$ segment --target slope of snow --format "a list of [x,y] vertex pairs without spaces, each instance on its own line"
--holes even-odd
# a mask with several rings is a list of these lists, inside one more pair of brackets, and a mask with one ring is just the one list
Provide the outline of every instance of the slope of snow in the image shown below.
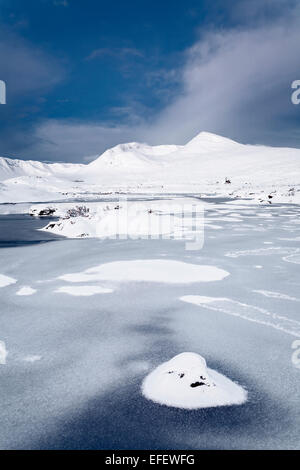
[[163,163],[163,159],[161,158],[174,152],[181,147],[174,145],[151,146],[134,142],[132,143],[118,145],[106,151],[98,158],[89,164],[87,174],[91,171],[108,170],[116,168],[136,172],[143,171],[155,171],[155,165],[160,165]]
[[59,163],[49,164],[36,161],[30,161],[16,160],[0,157],[0,203],[45,201],[49,200],[65,198],[70,192],[73,195],[79,192],[80,180],[80,173],[85,165],[77,164],[63,164]]
[[189,409],[195,409],[237,404],[238,405],[244,403],[247,398],[247,393],[242,387],[215,371],[207,368],[205,359],[199,355],[194,353],[186,352],[178,355],[158,367],[147,376],[142,385],[142,392],[145,397],[157,403],[173,407]]
[[234,141],[225,137],[220,136],[207,132],[201,132],[188,142],[182,149],[183,150],[188,153],[197,153],[216,152],[227,150],[235,150],[242,145]]
[[4,181],[11,178],[15,178],[21,176],[31,176],[48,177],[54,175],[63,177],[70,176],[80,170],[84,165],[79,165],[63,163],[57,163],[49,164],[30,160],[26,161],[22,160],[0,157],[0,181]]
[[245,197],[261,202],[300,202],[300,149],[284,148],[275,148],[240,144],[229,139],[205,132],[202,132],[185,145],[167,145],[153,146],[137,143],[120,144],[106,151],[94,161],[86,165],[72,164],[47,164],[39,162],[15,160],[0,157],[0,202],[43,201],[85,196],[89,194],[98,195],[109,191],[141,192],[146,191],[193,192],[234,197]]

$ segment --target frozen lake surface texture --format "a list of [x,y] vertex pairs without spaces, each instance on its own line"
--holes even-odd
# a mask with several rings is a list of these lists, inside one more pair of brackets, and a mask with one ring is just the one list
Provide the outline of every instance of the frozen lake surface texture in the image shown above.
[[[0,448],[6,449],[299,449],[300,414],[299,410],[300,372],[296,349],[300,339],[299,241],[300,237],[299,206],[288,204],[243,204],[211,199],[205,207],[205,241],[202,250],[186,251],[184,240],[102,239],[97,238],[71,239],[38,230],[50,221],[18,213],[18,205],[14,206],[13,214],[1,216],[0,281],[1,308],[0,325]],[[152,401],[142,394],[142,382],[158,367],[184,351],[190,351],[205,357],[212,378],[241,394],[235,400],[227,398],[227,405],[188,409],[183,406],[167,406],[168,399]]]

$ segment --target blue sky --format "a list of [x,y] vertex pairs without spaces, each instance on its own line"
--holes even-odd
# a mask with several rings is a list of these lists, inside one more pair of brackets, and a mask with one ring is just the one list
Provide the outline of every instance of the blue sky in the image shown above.
[[300,107],[291,104],[291,82],[300,78],[300,61],[298,51],[300,35],[300,12],[297,1],[291,0],[185,0],[150,1],[53,0],[0,0],[0,78],[7,83],[7,105],[0,105],[0,155],[18,158],[74,162],[91,160],[108,147],[125,141],[145,141],[152,144],[165,143],[184,143],[202,130],[214,132],[245,142],[300,147]]

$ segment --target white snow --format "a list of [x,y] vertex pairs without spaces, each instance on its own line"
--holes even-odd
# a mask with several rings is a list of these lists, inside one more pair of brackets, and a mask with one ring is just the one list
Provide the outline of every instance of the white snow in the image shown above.
[[6,358],[8,354],[8,351],[7,353],[5,342],[0,340],[0,365],[5,365],[6,363]]
[[[52,201],[116,191],[135,192],[191,192],[221,196],[240,197],[249,199],[239,203],[248,204],[251,200],[257,203],[300,202],[299,169],[300,150],[289,148],[274,148],[262,146],[240,144],[229,139],[205,132],[202,132],[185,145],[168,145],[154,146],[138,143],[121,144],[107,150],[94,161],[88,164],[47,164],[39,162],[0,158],[0,202]],[[231,184],[225,184],[225,178],[230,180]]]
[[112,293],[114,289],[105,288],[100,286],[88,285],[79,285],[74,286],[63,286],[54,291],[57,293],[62,293],[71,295],[76,296],[90,296],[98,294],[103,294]]
[[38,355],[27,355],[29,356],[25,356],[23,359],[24,362],[35,363],[33,362],[40,361],[42,358],[42,356]]
[[9,285],[13,284],[17,282],[17,280],[11,277],[1,274],[0,275],[0,287],[5,287]]
[[17,291],[16,295],[21,296],[29,296],[34,294],[38,291],[37,290],[32,288],[29,286],[23,286]]
[[186,352],[174,357],[170,360],[162,364],[149,374],[142,383],[142,393],[146,398],[163,405],[174,407],[189,409],[195,409],[212,407],[230,405],[239,405],[245,402],[247,398],[247,392],[240,386],[216,371],[207,368],[205,359],[196,353]]
[[171,260],[151,259],[140,260],[120,261],[112,262],[93,267],[81,272],[66,274],[59,277],[59,279],[70,282],[116,281],[126,282],[127,281],[137,281],[169,283],[180,283],[182,284],[189,283],[219,281],[230,275],[227,271],[214,266],[200,265]]
[[[59,217],[59,221],[51,221],[41,230],[70,238],[127,238],[176,238],[192,240],[203,236],[204,218],[202,213],[206,204],[192,198],[180,198],[176,200],[162,200],[132,201],[121,200],[117,202],[87,202],[82,205],[71,203],[60,203],[49,206],[34,205],[30,209],[30,214],[35,216],[52,211],[54,216]],[[206,220],[207,225],[211,220]],[[194,212],[191,218],[190,212]]]
[[300,253],[296,253],[285,257],[283,257],[283,260],[287,262],[296,264],[300,264]]
[[222,312],[226,314],[241,318],[248,321],[258,323],[284,332],[293,336],[300,337],[300,322],[289,318],[282,315],[278,315],[270,312],[263,308],[258,307],[239,302],[228,298],[214,297],[210,297],[195,295],[187,295],[181,297],[179,300],[212,310]]
[[274,298],[278,299],[287,300],[298,302],[300,302],[300,299],[295,297],[294,297],[284,294],[276,292],[263,290],[253,290],[253,292],[258,293],[266,297],[270,298]]
[[[263,248],[244,250],[239,250],[225,253],[225,257],[236,258],[246,256],[264,256],[276,254],[288,254],[292,252],[297,252],[297,249],[288,247],[269,247],[267,248]],[[286,257],[284,259],[287,261]]]

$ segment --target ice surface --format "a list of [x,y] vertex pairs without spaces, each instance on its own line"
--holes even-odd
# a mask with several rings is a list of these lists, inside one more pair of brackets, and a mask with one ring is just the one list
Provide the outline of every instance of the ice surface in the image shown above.
[[205,408],[228,405],[236,405],[244,403],[247,398],[247,393],[242,387],[215,371],[207,368],[205,359],[198,354],[188,352],[179,354],[170,360],[160,365],[145,378],[142,385],[142,392],[145,397],[155,402],[169,406],[188,409],[194,409]]
[[277,329],[281,330],[293,336],[300,336],[300,321],[292,320],[286,317],[272,313],[262,308],[238,302],[228,298],[218,298],[192,295],[184,296],[180,298],[182,301],[205,307],[205,308],[214,310],[242,318],[249,321],[255,322]]
[[[19,282],[1,289],[0,337],[9,353],[5,366],[0,367],[1,396],[0,419],[0,449],[7,449],[256,449],[299,449],[300,416],[299,412],[300,370],[293,362],[298,352],[292,346],[299,337],[276,328],[275,324],[295,333],[299,320],[299,301],[263,295],[253,290],[282,294],[299,299],[299,264],[286,262],[282,257],[293,255],[299,247],[297,240],[277,240],[281,238],[297,238],[300,234],[300,226],[291,222],[299,217],[299,207],[295,205],[247,205],[211,200],[205,208],[205,219],[222,217],[222,230],[213,230],[205,223],[205,243],[202,251],[187,251],[183,240],[152,240],[58,239],[45,243],[26,244],[0,248],[1,273]],[[144,377],[157,367],[182,351],[193,351],[205,357],[210,368],[242,386],[248,393],[248,400],[239,406],[224,406],[191,410],[157,405],[143,396],[140,388]],[[211,266],[231,274],[218,281],[204,282],[153,282],[154,272],[163,279],[157,259],[168,263],[169,278],[179,278],[182,265],[187,265],[187,279],[193,278],[189,266]],[[79,287],[89,285],[115,290],[108,295],[76,296],[54,292],[62,287]],[[18,233],[19,241],[25,227],[28,240],[29,225],[46,224],[45,220],[8,216],[9,233]],[[110,280],[86,280],[99,272],[89,272],[92,267],[106,266],[100,277],[107,277],[107,265],[119,263],[129,271],[117,274],[113,268]],[[144,260],[155,262],[147,271],[150,281],[138,281],[134,262]],[[186,296],[212,297],[212,302],[199,305],[178,300]],[[39,292],[30,296],[16,296],[21,286],[29,286]],[[61,280],[68,273],[79,273],[79,282]],[[240,213],[241,222],[229,220],[231,212]],[[229,252],[248,253],[242,256],[230,257],[224,255]],[[274,242],[273,250],[262,243],[270,240]],[[265,230],[254,232],[262,222]],[[237,227],[245,228],[244,232],[234,232]],[[179,263],[178,268],[174,269],[171,262]],[[40,360],[24,360],[37,356]],[[132,265],[133,269],[132,280],[129,269]],[[125,283],[118,280],[127,276]],[[273,217],[260,217],[269,214]]]

